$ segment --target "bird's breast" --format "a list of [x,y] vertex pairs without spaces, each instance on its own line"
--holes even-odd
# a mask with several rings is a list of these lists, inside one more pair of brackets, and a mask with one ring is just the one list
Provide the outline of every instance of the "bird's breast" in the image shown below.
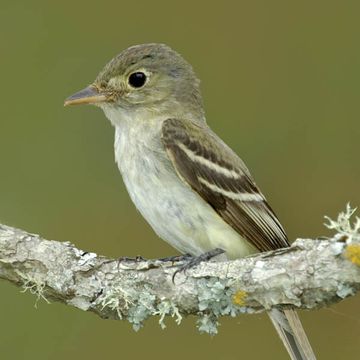
[[117,127],[115,135],[115,158],[129,194],[136,207],[158,235],[181,252],[196,255],[220,247],[227,251],[230,257],[242,257],[254,251],[245,240],[241,239],[240,235],[221,219],[219,215],[195,192],[179,178],[162,144],[160,134],[153,131],[153,129],[141,130],[135,128]]

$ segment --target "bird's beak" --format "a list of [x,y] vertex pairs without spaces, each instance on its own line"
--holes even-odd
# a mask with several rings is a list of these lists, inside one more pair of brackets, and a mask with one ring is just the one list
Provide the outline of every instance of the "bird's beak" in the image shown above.
[[101,102],[105,102],[107,99],[106,95],[102,94],[95,86],[91,85],[84,89],[72,95],[65,100],[64,105],[65,106],[71,105],[86,104],[96,104]]

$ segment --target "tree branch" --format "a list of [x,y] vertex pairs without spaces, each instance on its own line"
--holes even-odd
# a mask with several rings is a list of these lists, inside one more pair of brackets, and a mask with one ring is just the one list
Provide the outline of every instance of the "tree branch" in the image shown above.
[[216,333],[217,317],[224,315],[235,316],[240,313],[258,312],[276,306],[291,306],[304,309],[315,309],[337,302],[356,293],[360,287],[360,219],[352,226],[349,221],[353,211],[348,205],[346,212],[340,214],[336,221],[329,220],[328,227],[335,229],[337,233],[333,238],[324,240],[297,239],[290,248],[264,253],[233,261],[215,261],[203,263],[185,273],[178,273],[173,284],[172,276],[182,262],[136,259],[110,259],[80,250],[70,243],[45,240],[36,235],[0,224],[0,277],[36,294],[40,298],[63,302],[86,311],[91,311],[104,318],[128,319],[137,330],[147,317],[158,314],[160,325],[164,327],[164,316],[171,315],[179,324],[183,315],[195,314],[199,316],[198,326],[200,330],[212,333]]

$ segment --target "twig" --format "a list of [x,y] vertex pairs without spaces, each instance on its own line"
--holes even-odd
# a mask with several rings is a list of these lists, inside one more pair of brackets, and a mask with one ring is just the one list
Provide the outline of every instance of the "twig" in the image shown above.
[[112,260],[98,255],[80,250],[70,243],[46,240],[36,235],[0,224],[0,277],[34,293],[40,299],[59,301],[86,311],[91,311],[104,318],[126,319],[132,323],[135,329],[140,328],[146,318],[154,315],[158,316],[160,325],[165,328],[164,320],[167,315],[174,317],[177,323],[181,322],[182,317],[191,314],[199,316],[198,326],[201,331],[216,333],[217,318],[226,315],[235,316],[241,313],[249,313],[267,310],[275,306],[314,309],[330,305],[356,293],[360,287],[360,219],[356,220],[355,225],[351,225],[350,220],[353,210],[348,206],[346,211],[340,214],[337,221],[330,220],[328,226],[336,230],[337,234],[332,238],[324,240],[297,239],[290,248],[264,253],[233,261],[215,261],[204,263],[184,273],[177,274],[173,285],[172,276],[182,262],[136,259]]

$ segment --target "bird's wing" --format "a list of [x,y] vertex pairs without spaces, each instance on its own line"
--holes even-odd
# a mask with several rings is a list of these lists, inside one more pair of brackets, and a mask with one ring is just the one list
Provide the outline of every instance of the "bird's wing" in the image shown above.
[[[179,177],[195,191],[231,226],[243,237],[252,244],[260,251],[266,251],[289,246],[286,235],[276,216],[259,190],[242,160],[205,125],[198,125],[191,122],[174,119],[168,119],[162,125],[162,140],[168,155]],[[314,353],[303,329],[297,314],[293,309],[282,310],[272,309],[269,314],[279,335],[286,347],[292,360],[316,360]]]
[[222,218],[228,224],[260,251],[267,251],[288,246],[287,236],[273,211],[267,203],[265,198],[254,182],[247,168],[240,158],[205,125],[199,125],[192,122],[175,119],[169,119],[163,122],[162,131],[162,140],[171,161],[179,177],[203,198]]

